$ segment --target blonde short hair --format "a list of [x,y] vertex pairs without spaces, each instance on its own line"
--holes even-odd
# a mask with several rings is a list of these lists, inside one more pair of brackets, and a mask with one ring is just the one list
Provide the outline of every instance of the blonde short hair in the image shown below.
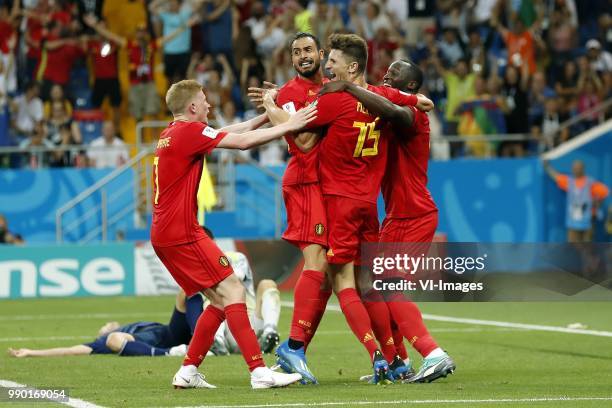
[[166,94],[166,104],[168,108],[173,115],[184,113],[185,110],[189,101],[193,98],[200,92],[202,92],[202,86],[196,80],[182,80],[172,85]]

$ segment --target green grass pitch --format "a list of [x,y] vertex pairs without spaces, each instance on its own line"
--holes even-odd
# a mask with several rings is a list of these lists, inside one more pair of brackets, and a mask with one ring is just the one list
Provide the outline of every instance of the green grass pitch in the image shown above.
[[[201,370],[210,382],[218,386],[217,390],[174,390],[169,383],[182,359],[169,357],[147,358],[100,356],[16,359],[0,354],[0,379],[41,387],[51,386],[69,388],[71,396],[102,406],[150,407],[155,406],[318,406],[433,406],[490,407],[494,406],[597,407],[612,406],[612,337],[513,329],[434,321],[426,321],[433,335],[455,360],[458,368],[454,375],[431,384],[376,386],[361,384],[357,377],[370,372],[366,352],[350,332],[340,312],[328,311],[308,353],[310,366],[321,382],[320,386],[295,385],[284,389],[255,391],[250,389],[248,374],[241,356],[206,358]],[[53,347],[83,343],[93,337],[105,321],[116,320],[125,323],[139,320],[168,321],[174,298],[166,297],[96,298],[6,301],[0,302],[0,347]],[[612,302],[582,303],[541,302],[534,303],[421,303],[423,313],[448,316],[558,326],[579,322],[595,330],[612,331]],[[287,335],[291,309],[283,308],[280,326],[282,338]],[[421,359],[409,349],[418,367]],[[28,404],[5,403],[12,408]],[[268,364],[274,363],[271,355],[265,357]]]

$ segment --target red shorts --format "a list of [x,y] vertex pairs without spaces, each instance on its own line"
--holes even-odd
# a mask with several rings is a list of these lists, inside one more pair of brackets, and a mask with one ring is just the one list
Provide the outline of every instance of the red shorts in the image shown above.
[[328,230],[326,215],[321,191],[319,183],[309,183],[307,184],[284,185],[282,189],[287,215],[287,228],[282,237],[284,239],[294,245],[302,249],[311,244],[317,244],[327,247],[328,243]]
[[379,226],[377,204],[341,196],[325,195],[323,197],[328,218],[329,230],[329,249],[327,253],[328,262],[332,264],[344,264],[352,262],[360,266],[361,244],[368,242],[377,242]]
[[213,240],[208,237],[194,242],[178,245],[165,247],[153,246],[154,250],[159,258],[188,297],[204,289],[210,288],[222,281],[232,274],[233,270],[227,258]]
[[383,222],[379,240],[381,242],[411,243],[414,242],[432,242],[434,237],[438,222],[438,211],[433,211],[420,217],[410,218],[385,218]]

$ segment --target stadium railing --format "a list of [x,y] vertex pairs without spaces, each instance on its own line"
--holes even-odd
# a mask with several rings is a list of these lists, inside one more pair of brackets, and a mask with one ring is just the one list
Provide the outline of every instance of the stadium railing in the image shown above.
[[[123,165],[114,170],[83,191],[56,210],[56,240],[59,244],[64,241],[65,235],[80,227],[90,219],[99,214],[100,223],[87,230],[85,234],[77,238],[78,243],[87,243],[100,236],[102,242],[108,241],[108,230],[115,224],[131,214],[141,214],[143,206],[143,199],[147,200],[150,194],[141,194],[141,178],[138,170],[151,154],[153,149],[149,147],[142,150]],[[69,224],[64,223],[64,219],[69,212],[98,194],[100,195],[99,204],[87,205],[82,215],[75,215]],[[112,214],[109,214],[108,207],[109,203],[119,199],[123,194],[133,194],[132,204],[124,207]],[[108,188],[111,183],[130,169],[134,169],[136,176],[132,178],[132,183],[127,183],[119,188]],[[142,221],[136,221],[137,225]]]

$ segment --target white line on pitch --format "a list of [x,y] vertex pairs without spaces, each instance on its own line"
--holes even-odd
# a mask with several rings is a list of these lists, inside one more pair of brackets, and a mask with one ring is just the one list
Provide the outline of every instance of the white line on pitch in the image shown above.
[[42,341],[65,340],[69,340],[88,339],[92,339],[96,336],[91,335],[89,336],[58,336],[36,337],[12,337],[0,338],[0,342],[11,342],[32,341]]
[[[454,317],[428,314],[423,314],[423,319],[437,321],[466,324],[490,326],[529,330],[556,332],[574,334],[580,334],[604,337],[612,337],[612,332],[608,331],[603,331],[580,329],[572,329],[564,327],[530,324],[508,322]],[[340,307],[337,305],[328,305],[326,310],[341,311]],[[281,304],[286,307],[294,307],[292,302],[282,301]]]
[[323,402],[294,403],[278,404],[229,405],[212,405],[188,407],[181,408],[247,408],[300,407],[339,406],[391,405],[428,404],[474,404],[497,403],[527,403],[550,402],[566,402],[589,401],[612,401],[612,397],[535,397],[533,398],[511,398],[489,399],[458,399],[436,400],[411,400],[367,401],[345,401]]
[[71,320],[84,319],[107,318],[134,317],[168,316],[171,314],[167,312],[135,312],[133,313],[95,313],[73,314],[52,314],[30,315],[20,315],[0,316],[0,321],[16,321],[39,320],[59,320],[66,319]]
[[[64,405],[76,408],[103,408],[102,406],[91,403],[80,399],[69,397],[67,401],[53,401]],[[35,387],[31,387],[24,384],[19,383],[7,380],[0,379],[0,387],[7,388],[24,388],[30,390],[35,391],[38,389]],[[22,400],[20,402],[26,402],[28,401]]]

